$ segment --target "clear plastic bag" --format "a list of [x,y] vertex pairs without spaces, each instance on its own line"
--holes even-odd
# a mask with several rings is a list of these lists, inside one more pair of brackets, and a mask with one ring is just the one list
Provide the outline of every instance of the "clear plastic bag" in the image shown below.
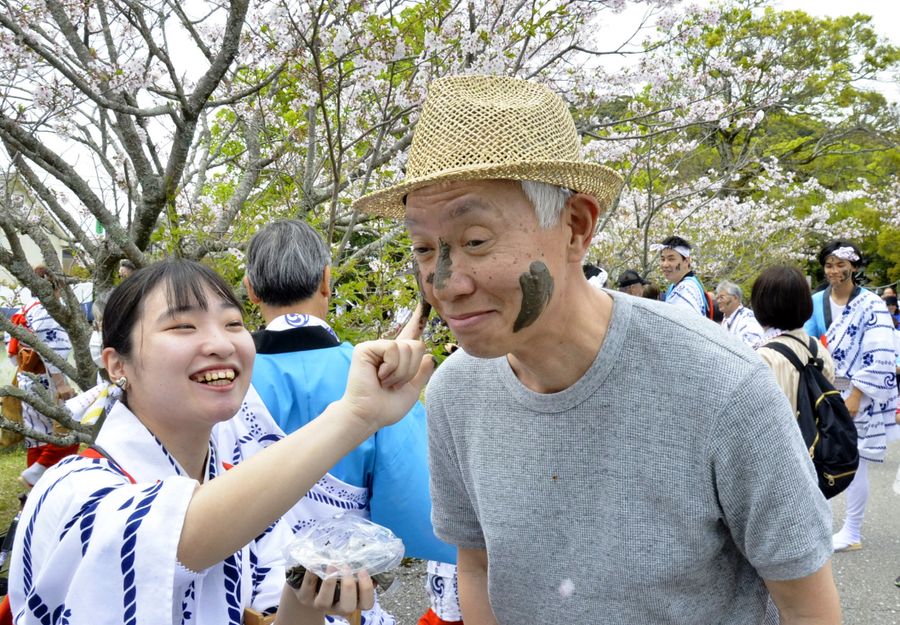
[[340,513],[329,519],[323,520],[297,534],[284,551],[289,584],[298,588],[306,569],[323,579],[338,578],[350,574],[355,577],[360,570],[366,570],[383,592],[391,585],[394,577],[388,573],[401,563],[405,550],[402,541],[389,529],[357,516]]

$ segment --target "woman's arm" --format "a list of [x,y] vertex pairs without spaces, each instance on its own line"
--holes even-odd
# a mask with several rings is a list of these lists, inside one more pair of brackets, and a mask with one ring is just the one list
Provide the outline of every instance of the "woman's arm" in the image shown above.
[[178,559],[186,568],[201,571],[221,561],[247,544],[303,497],[314,484],[341,458],[380,428],[399,420],[415,402],[433,370],[432,360],[419,341],[376,341],[361,344],[355,348],[346,392],[342,399],[331,404],[324,413],[306,426],[213,480],[197,488],[187,510],[178,547]]

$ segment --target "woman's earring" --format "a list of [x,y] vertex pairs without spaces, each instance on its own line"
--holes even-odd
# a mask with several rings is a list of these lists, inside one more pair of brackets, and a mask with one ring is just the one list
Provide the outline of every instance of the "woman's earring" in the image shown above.
[[125,390],[127,389],[128,381],[126,377],[125,376],[121,376],[115,383],[120,389]]

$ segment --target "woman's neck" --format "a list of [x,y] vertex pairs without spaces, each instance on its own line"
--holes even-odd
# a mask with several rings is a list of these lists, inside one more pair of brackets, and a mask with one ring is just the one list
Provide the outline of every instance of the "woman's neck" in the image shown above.
[[208,461],[209,443],[211,432],[208,428],[200,429],[194,432],[189,432],[184,428],[174,432],[157,423],[151,423],[132,410],[135,415],[173,457],[189,477],[203,482]]

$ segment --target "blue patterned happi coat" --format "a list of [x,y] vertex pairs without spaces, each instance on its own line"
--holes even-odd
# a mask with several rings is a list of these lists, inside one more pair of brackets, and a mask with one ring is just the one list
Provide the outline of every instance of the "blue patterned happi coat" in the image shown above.
[[[97,445],[112,459],[71,456],[47,472],[31,492],[17,528],[10,574],[10,599],[15,624],[61,625],[240,625],[246,606],[264,612],[277,606],[285,580],[282,548],[291,540],[290,530],[280,522],[223,562],[201,572],[188,571],[176,559],[177,547],[187,507],[197,485],[164,447],[122,403],[113,406],[98,436]],[[212,479],[224,471],[216,445],[211,441],[206,479]]]
[[[824,307],[831,304],[824,299],[825,291],[813,294],[814,314],[803,327],[809,335],[818,338],[824,335],[835,364],[835,376],[844,379],[864,393],[855,419],[860,458],[881,463],[884,458],[888,441],[900,435],[895,419],[898,397],[896,374],[896,357],[893,334],[894,330],[890,315],[883,301],[871,291],[860,289],[858,295],[851,299],[838,318],[833,319],[829,327],[825,327]],[[846,398],[852,389],[846,389],[842,394]]]

